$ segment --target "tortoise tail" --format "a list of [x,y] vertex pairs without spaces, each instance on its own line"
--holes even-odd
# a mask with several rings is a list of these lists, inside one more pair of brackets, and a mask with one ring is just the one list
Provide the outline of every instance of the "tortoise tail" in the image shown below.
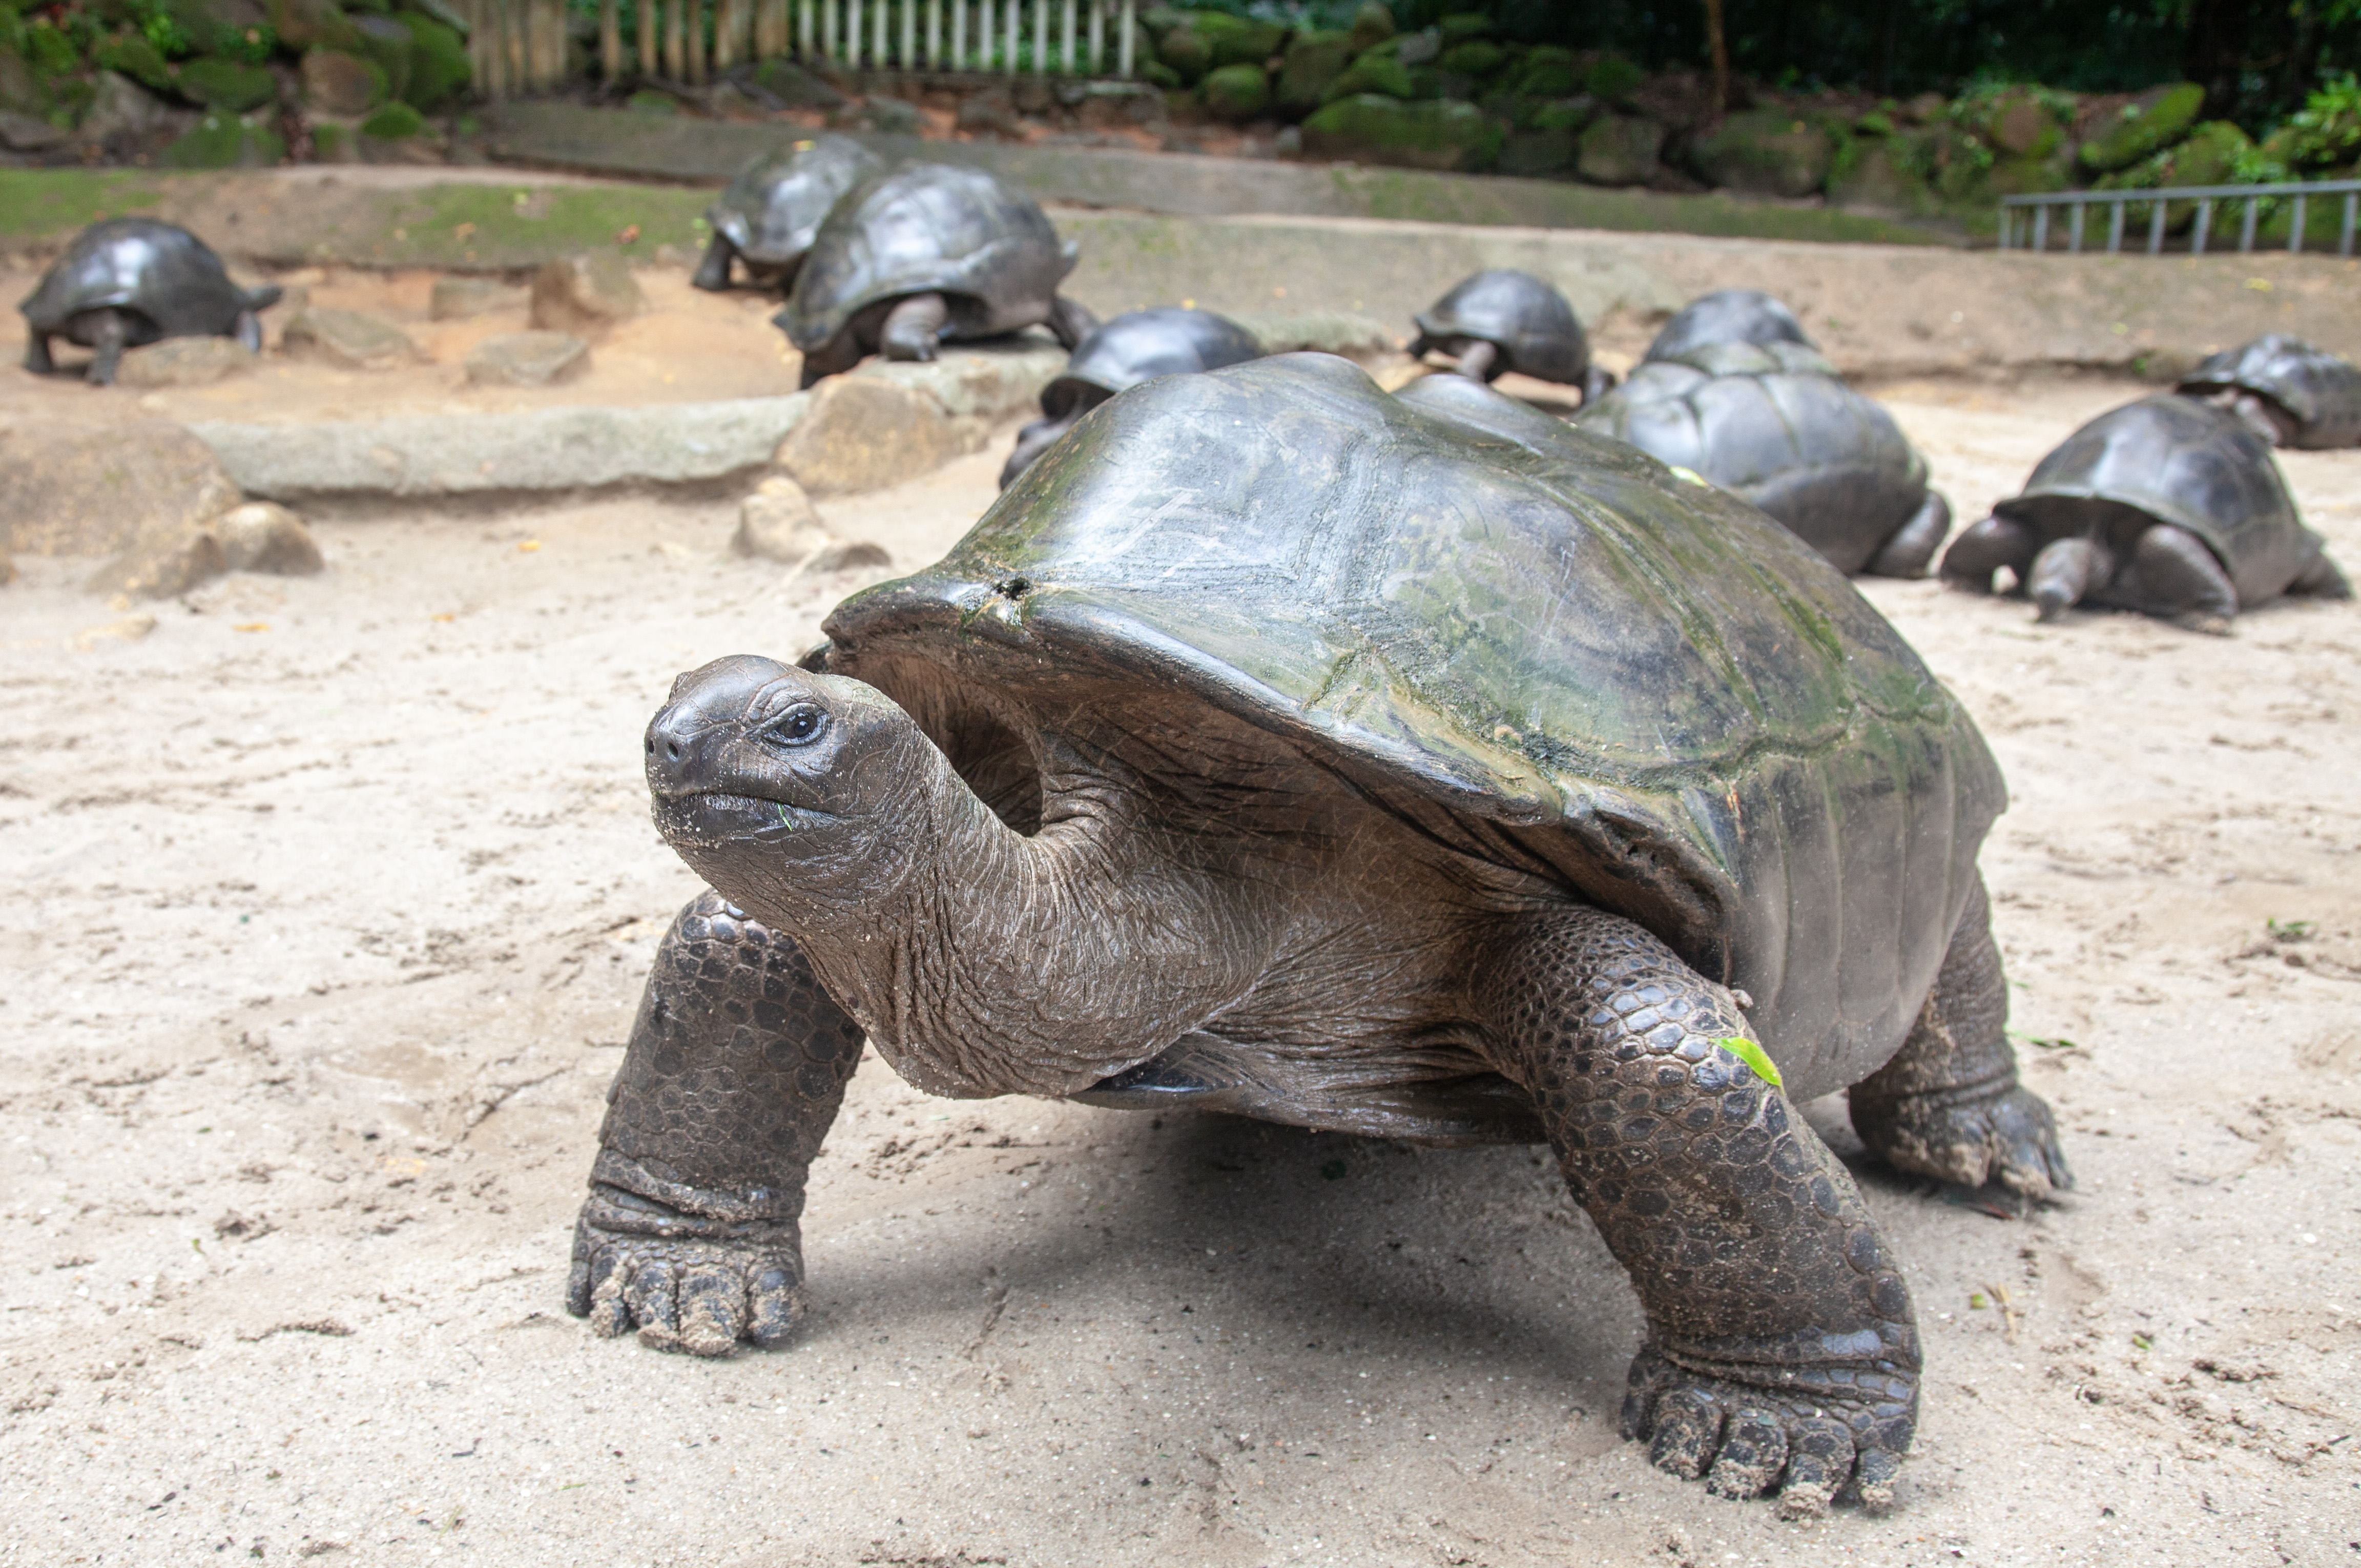
[[278,284],[266,284],[245,291],[244,297],[247,310],[258,312],[278,303],[283,296],[283,289]]

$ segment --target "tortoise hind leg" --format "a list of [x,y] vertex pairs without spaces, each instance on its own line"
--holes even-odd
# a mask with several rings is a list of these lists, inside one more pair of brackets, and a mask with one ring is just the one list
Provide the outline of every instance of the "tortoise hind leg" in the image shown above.
[[53,373],[55,367],[49,345],[49,334],[36,329],[28,332],[27,351],[23,365],[27,370],[37,375],[48,375]]
[[724,291],[729,289],[734,247],[725,236],[718,233],[712,236],[706,252],[691,279],[692,286],[706,291]]
[[93,341],[95,356],[86,373],[86,379],[93,385],[112,385],[115,380],[121,358],[127,343],[126,326],[122,315],[113,309],[96,313]]
[[932,362],[937,356],[940,330],[948,318],[949,305],[940,293],[929,292],[910,295],[898,301],[886,314],[879,334],[879,347],[887,358],[897,361]]
[[1649,1321],[1621,1414],[1626,1436],[1649,1439],[1653,1464],[1730,1497],[1780,1491],[1784,1513],[1817,1513],[1841,1487],[1883,1507],[1916,1425],[1920,1355],[1911,1299],[1896,1264],[1844,1169],[1749,1055],[1767,1065],[1730,992],[1697,974],[1644,928],[1620,917],[1589,909],[1541,919],[1477,964],[1474,1010],[1486,1027],[1494,1066],[1532,1095],[1572,1192],[1630,1274]]
[[1099,323],[1094,314],[1086,308],[1062,295],[1053,296],[1047,324],[1061,346],[1071,352]]
[[1916,512],[1885,542],[1862,570],[1868,575],[1909,579],[1923,578],[1949,530],[1952,518],[1949,504],[1941,492],[1929,488]]
[[1949,585],[1985,594],[1993,593],[1995,575],[2003,566],[2011,570],[2022,585],[2037,549],[2037,539],[2026,526],[2007,518],[1991,514],[1965,530],[1945,553],[1938,567],[1939,576]]
[[2099,601],[2169,619],[2192,630],[2224,633],[2240,608],[2235,587],[2209,547],[2192,532],[2171,524],[2156,523],[2140,533],[2123,569],[2103,586],[2094,582],[2092,598]]
[[1989,901],[1980,881],[1956,928],[1938,977],[1908,1038],[1892,1059],[1850,1091],[1850,1118],[1871,1150],[1899,1169],[1974,1188],[1993,1180],[2037,1198],[2073,1185],[2048,1103],[2018,1082],[2015,1053],[2006,1037],[2007,986],[2000,955],[1992,936]]
[[2353,587],[2341,569],[2323,548],[2315,556],[2312,564],[2290,583],[2286,590],[2287,594],[2347,601],[2355,597]]
[[603,1337],[638,1328],[643,1343],[708,1355],[726,1354],[740,1338],[765,1346],[784,1342],[803,1310],[799,1223],[809,1165],[836,1114],[864,1044],[861,1030],[827,995],[794,943],[732,908],[710,891],[686,906],[663,941],[616,1080],[576,1235],[566,1305]]

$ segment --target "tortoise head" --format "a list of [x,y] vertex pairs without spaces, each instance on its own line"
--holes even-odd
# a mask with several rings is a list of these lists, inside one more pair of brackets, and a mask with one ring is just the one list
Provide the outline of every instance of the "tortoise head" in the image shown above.
[[937,811],[936,786],[957,776],[903,709],[874,688],[847,677],[809,673],[763,657],[725,657],[678,677],[645,734],[645,767],[655,824],[676,853],[733,903],[796,927],[812,920],[876,909],[894,895],[927,847]]

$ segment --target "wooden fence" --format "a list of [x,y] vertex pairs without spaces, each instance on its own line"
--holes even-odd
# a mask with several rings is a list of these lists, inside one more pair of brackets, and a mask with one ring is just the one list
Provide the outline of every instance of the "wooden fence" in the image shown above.
[[478,88],[489,96],[554,90],[580,66],[611,82],[653,77],[685,84],[699,84],[739,63],[774,59],[875,70],[1000,72],[1131,78],[1137,59],[1137,0],[599,0],[596,57],[577,61],[569,49],[567,0],[461,0]]

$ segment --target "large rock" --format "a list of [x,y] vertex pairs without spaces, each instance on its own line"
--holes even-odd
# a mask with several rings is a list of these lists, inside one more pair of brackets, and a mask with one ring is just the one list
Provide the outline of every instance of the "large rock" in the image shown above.
[[314,49],[303,55],[301,67],[304,104],[313,112],[343,116],[363,115],[388,98],[390,82],[382,67],[374,60],[344,49]]
[[38,555],[98,555],[116,554],[142,537],[173,536],[207,524],[241,500],[238,488],[212,450],[185,429],[164,420],[110,424],[31,422],[0,431],[0,549]]
[[1576,134],[1569,130],[1532,130],[1511,133],[1504,141],[1497,162],[1498,173],[1515,176],[1540,177],[1563,173],[1574,168],[1577,152]]
[[1649,117],[1609,114],[1597,119],[1580,135],[1576,172],[1583,181],[1599,185],[1619,186],[1644,184],[1657,174],[1667,130],[1664,124]]
[[429,318],[436,322],[466,319],[495,310],[508,308],[524,302],[525,291],[491,279],[469,277],[442,277],[434,281],[430,293]]
[[85,589],[93,593],[153,598],[174,598],[228,569],[221,540],[210,526],[159,532],[138,538],[85,581]]
[[732,539],[732,550],[739,554],[797,565],[824,547],[830,538],[807,491],[792,478],[775,475],[763,480],[754,492],[741,502],[739,528]]
[[270,126],[266,113],[242,117],[209,111],[195,126],[172,142],[160,155],[158,161],[167,168],[203,170],[274,167],[286,156],[285,142]]
[[1405,102],[1372,93],[1332,103],[1303,123],[1303,146],[1312,156],[1442,170],[1474,170],[1488,168],[1497,158],[1504,132],[1469,103],[1448,100]]
[[124,353],[116,379],[121,386],[143,389],[172,388],[208,385],[252,367],[256,356],[234,338],[213,336],[173,337]]
[[178,134],[193,124],[197,116],[175,107],[126,77],[111,70],[95,72],[92,101],[75,133],[81,141],[104,145],[134,145],[165,134]]
[[2078,150],[2079,162],[2089,170],[2100,174],[2124,169],[2178,141],[2195,125],[2204,101],[2204,90],[2195,83],[2182,82],[2158,87],[2142,93],[2125,105],[2112,124],[2095,127]]
[[469,385],[544,386],[575,379],[590,367],[588,345],[581,338],[561,333],[535,331],[491,337],[478,345],[465,358],[465,377]]
[[1342,32],[1306,29],[1299,31],[1286,51],[1273,98],[1280,110],[1292,115],[1307,115],[1320,106],[1330,85],[1350,67],[1355,54],[1350,36]]
[[1323,91],[1322,103],[1334,104],[1365,93],[1404,99],[1411,97],[1417,89],[1409,67],[1400,60],[1398,43],[1387,43],[1363,52]]
[[1729,115],[1720,124],[1693,142],[1690,157],[1697,172],[1712,183],[1743,193],[1797,198],[1819,191],[1828,173],[1835,148],[1831,137],[1820,125],[1782,111],[1756,111]]
[[242,115],[271,103],[277,95],[277,79],[265,68],[219,57],[201,57],[183,63],[177,77],[181,92],[205,107],[230,115]]
[[620,253],[604,249],[546,263],[532,276],[529,317],[533,328],[593,338],[644,310],[644,298]]
[[1902,215],[1918,213],[1927,204],[1929,191],[1910,170],[1893,138],[1857,138],[1857,144],[1828,177],[1827,190],[1829,202],[1838,207],[1886,214]]
[[822,496],[881,489],[929,472],[961,454],[961,442],[944,406],[928,392],[880,377],[831,377],[814,391],[811,407],[778,447],[774,461],[810,494]]
[[1202,80],[1202,90],[1207,110],[1217,118],[1237,124],[1251,120],[1265,113],[1270,104],[1269,82],[1261,65],[1245,64],[1227,65],[1211,72]]
[[472,65],[464,37],[454,27],[414,12],[404,12],[397,18],[411,33],[412,43],[410,75],[404,97],[412,106],[430,114],[450,103],[472,82]]
[[422,357],[414,343],[401,329],[379,318],[360,312],[308,306],[288,322],[281,334],[281,347],[291,356],[361,370],[384,370],[414,362]]
[[2065,126],[2029,89],[2012,89],[1994,99],[1984,118],[1985,134],[1998,156],[2017,158],[2045,158],[2056,150],[2065,136]]
[[386,75],[389,96],[399,99],[407,97],[412,78],[413,40],[410,28],[395,16],[362,15],[352,19],[360,38],[359,52],[379,65]]
[[291,49],[306,50],[317,47],[349,49],[358,44],[358,31],[335,0],[268,0],[271,25],[280,43]]

